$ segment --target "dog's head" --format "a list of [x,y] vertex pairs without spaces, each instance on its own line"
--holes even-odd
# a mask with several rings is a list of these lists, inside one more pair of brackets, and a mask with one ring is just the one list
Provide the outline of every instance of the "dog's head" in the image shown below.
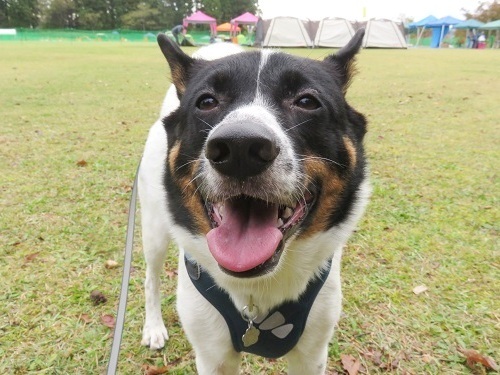
[[272,274],[278,264],[283,263],[292,244],[326,233],[348,221],[358,199],[358,191],[365,177],[365,163],[362,142],[366,129],[366,119],[347,103],[345,97],[354,69],[354,58],[359,50],[364,32],[360,30],[337,54],[318,61],[267,50],[241,53],[210,61],[190,58],[164,35],[159,35],[158,42],[170,66],[172,79],[181,105],[163,120],[169,141],[165,178],[170,208],[176,224],[193,238],[202,238],[219,267],[227,274],[237,277],[254,277]]

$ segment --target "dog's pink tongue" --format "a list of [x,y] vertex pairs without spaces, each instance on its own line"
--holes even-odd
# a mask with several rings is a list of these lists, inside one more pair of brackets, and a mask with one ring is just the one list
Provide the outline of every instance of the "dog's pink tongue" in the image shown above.
[[283,237],[281,231],[277,228],[278,210],[277,205],[269,205],[262,201],[251,199],[239,199],[225,203],[223,218],[219,226],[208,232],[207,239],[209,249],[219,265],[231,271],[238,272],[244,272],[256,267],[272,257]]

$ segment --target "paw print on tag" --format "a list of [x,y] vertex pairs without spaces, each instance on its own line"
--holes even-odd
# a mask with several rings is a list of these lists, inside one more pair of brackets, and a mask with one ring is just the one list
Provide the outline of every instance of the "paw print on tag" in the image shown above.
[[258,323],[258,326],[252,325],[251,329],[247,330],[247,333],[243,337],[245,347],[251,346],[257,342],[262,331],[270,331],[276,337],[280,339],[285,339],[290,333],[293,329],[293,324],[285,324],[286,322],[284,317],[278,310],[269,316],[257,319],[252,323]]
[[286,338],[293,328],[293,324],[285,324],[286,322],[284,316],[278,311],[276,311],[261,323],[260,323],[258,328],[265,331],[270,329],[272,334],[281,339]]

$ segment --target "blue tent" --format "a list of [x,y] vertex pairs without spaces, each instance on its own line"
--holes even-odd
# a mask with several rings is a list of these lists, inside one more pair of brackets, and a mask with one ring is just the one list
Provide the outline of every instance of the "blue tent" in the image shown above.
[[473,19],[470,19],[463,21],[453,26],[455,29],[459,29],[466,30],[466,47],[469,48],[473,48],[474,46],[474,40],[478,41],[477,40],[476,38],[478,33],[477,30],[480,26],[484,25],[484,23],[480,21]]
[[447,16],[442,18],[435,21],[430,22],[425,25],[426,28],[431,28],[433,31],[432,38],[431,47],[436,48],[440,47],[445,35],[449,32],[450,26],[452,26],[461,23],[462,21],[451,16]]
[[496,20],[485,24],[480,27],[480,29],[485,30],[500,30],[500,20]]
[[435,16],[431,15],[428,16],[419,21],[413,22],[408,24],[407,27],[407,28],[412,29],[417,28],[424,27],[429,23],[434,22],[438,20]]
[[430,15],[418,21],[410,23],[406,26],[409,30],[413,30],[416,29],[417,31],[417,38],[416,45],[417,47],[419,43],[424,31],[427,24],[438,20],[435,16],[431,15]]
[[453,26],[454,28],[459,29],[476,29],[484,25],[484,23],[480,21],[473,19],[470,19],[463,21]]
[[483,30],[488,30],[488,35],[490,38],[491,32],[491,31],[495,30],[495,38],[493,39],[493,43],[489,45],[492,48],[499,48],[500,46],[500,20],[496,20],[496,21],[489,22],[483,25],[478,29]]

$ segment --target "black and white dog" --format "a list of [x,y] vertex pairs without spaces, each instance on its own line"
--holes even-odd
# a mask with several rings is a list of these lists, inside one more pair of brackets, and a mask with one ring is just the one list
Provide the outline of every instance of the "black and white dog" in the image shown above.
[[146,315],[142,344],[154,349],[162,348],[168,336],[160,310],[160,279],[169,242],[174,241],[180,252],[178,276],[177,307],[183,327],[196,353],[196,363],[199,374],[238,374],[241,351],[269,357],[287,356],[290,374],[323,374],[326,369],[328,345],[341,311],[340,263],[343,247],[363,213],[370,191],[362,142],[366,129],[366,119],[348,104],[345,97],[354,69],[354,58],[360,48],[364,33],[362,29],[336,54],[319,61],[298,57],[272,50],[241,52],[237,46],[218,44],[201,49],[194,58],[189,57],[164,35],[159,35],[158,41],[170,67],[173,85],[167,93],[160,118],[150,130],[139,173],[139,190],[142,213],[143,246],[147,264],[145,287]]

